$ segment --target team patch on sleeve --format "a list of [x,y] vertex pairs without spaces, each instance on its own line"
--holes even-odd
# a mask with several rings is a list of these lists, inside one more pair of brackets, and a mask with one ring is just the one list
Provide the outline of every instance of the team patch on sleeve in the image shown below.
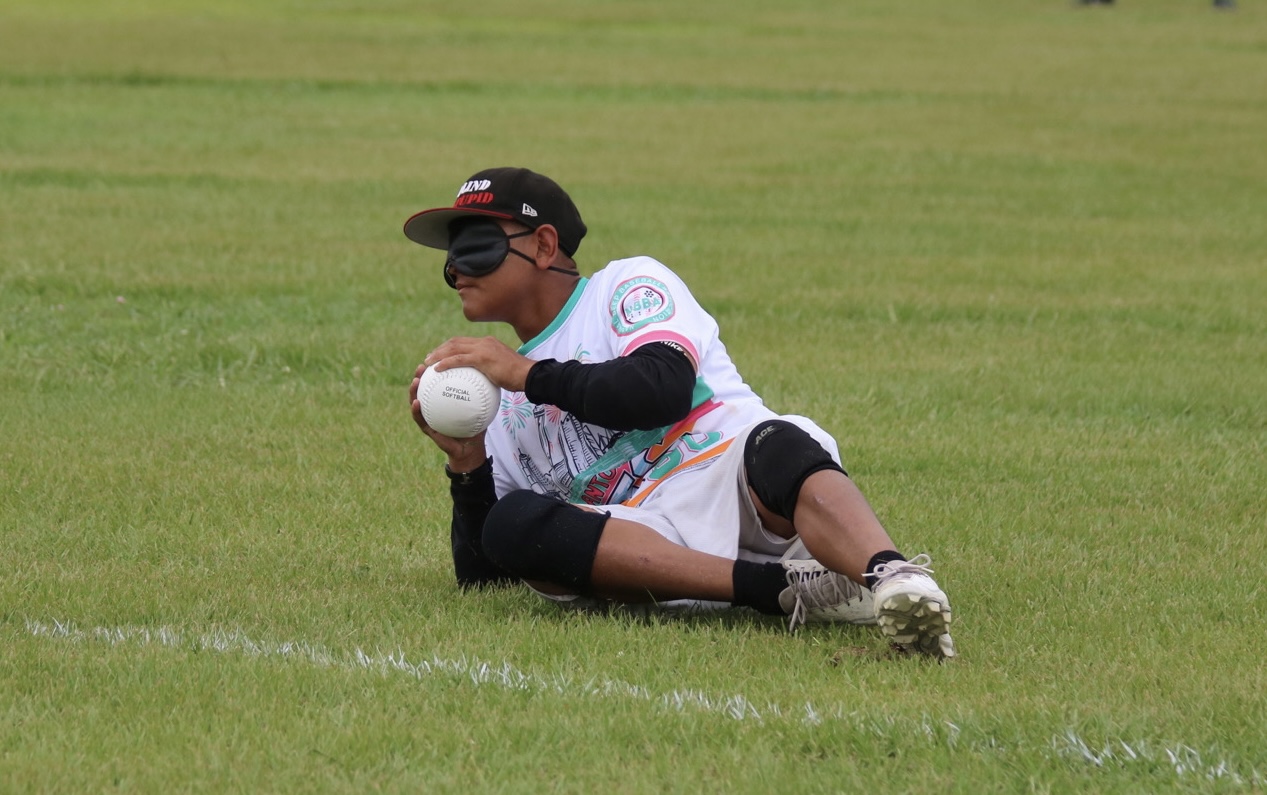
[[627,335],[650,324],[664,321],[673,317],[675,309],[671,293],[665,284],[651,277],[641,276],[620,283],[613,294],[610,307],[613,330],[620,335]]

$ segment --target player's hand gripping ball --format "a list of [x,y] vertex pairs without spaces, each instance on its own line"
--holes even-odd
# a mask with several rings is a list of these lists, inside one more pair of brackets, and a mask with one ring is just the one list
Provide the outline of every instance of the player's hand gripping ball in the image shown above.
[[437,372],[429,366],[420,377],[417,394],[424,420],[430,427],[443,435],[458,439],[470,438],[485,430],[492,422],[500,402],[500,389],[477,369],[470,367],[459,367]]

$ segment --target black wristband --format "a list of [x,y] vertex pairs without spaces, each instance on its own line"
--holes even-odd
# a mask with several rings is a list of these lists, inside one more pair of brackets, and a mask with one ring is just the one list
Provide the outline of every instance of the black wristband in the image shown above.
[[446,475],[454,486],[464,486],[479,485],[483,480],[492,480],[492,460],[489,456],[480,466],[468,472],[456,473],[452,471],[446,463],[444,467]]

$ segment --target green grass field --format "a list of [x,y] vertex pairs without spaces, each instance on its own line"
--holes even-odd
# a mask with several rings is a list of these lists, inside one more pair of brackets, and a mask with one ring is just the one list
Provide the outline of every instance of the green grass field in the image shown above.
[[[1222,13],[1201,0],[1131,0],[1089,9],[1058,0],[505,2],[89,0],[0,0],[0,792],[1062,792],[1261,791],[1267,788],[1267,419],[1267,15],[1253,0]],[[592,230],[579,256],[583,270],[645,252],[690,281],[748,380],[777,411],[811,415],[840,439],[847,466],[907,553],[930,552],[955,608],[960,658],[945,666],[891,655],[873,631],[817,625],[788,637],[779,621],[742,613],[679,618],[565,615],[518,588],[462,596],[451,582],[443,458],[411,425],[405,389],[419,359],[445,337],[472,332],[440,278],[440,259],[400,234],[410,213],[447,202],[468,174],[491,165],[525,165],[555,176],[575,196]]]

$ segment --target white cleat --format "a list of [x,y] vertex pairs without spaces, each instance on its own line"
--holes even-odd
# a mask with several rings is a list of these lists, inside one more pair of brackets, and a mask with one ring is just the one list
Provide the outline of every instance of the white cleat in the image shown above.
[[949,633],[952,613],[948,598],[932,578],[931,560],[928,555],[922,554],[908,561],[896,561],[878,565],[870,576],[874,578],[871,589],[873,596],[876,622],[887,639],[904,650],[918,652],[940,658],[955,657],[954,643]]
[[794,631],[799,625],[812,622],[835,622],[864,625],[876,624],[876,611],[869,591],[843,575],[831,571],[813,559],[789,559],[786,555],[781,563],[787,572],[788,587],[781,592],[779,598],[780,605],[789,615],[789,631]]

